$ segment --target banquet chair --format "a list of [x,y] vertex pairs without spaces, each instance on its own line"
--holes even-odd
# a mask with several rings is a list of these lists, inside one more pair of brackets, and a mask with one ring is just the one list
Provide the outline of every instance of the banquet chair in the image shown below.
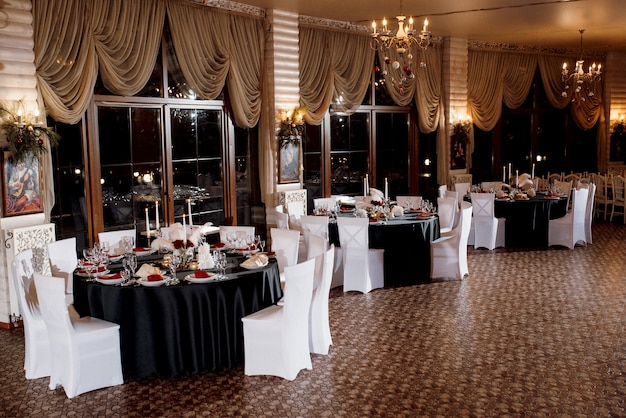
[[329,295],[331,284],[335,250],[333,244],[331,247],[315,257],[315,263],[314,284],[313,293],[309,315],[309,351],[313,353],[327,355],[332,341],[329,324]]
[[321,209],[319,208],[325,209],[329,211],[333,210],[337,204],[338,200],[334,197],[329,197],[331,198],[317,198],[313,199],[314,210],[315,209]]
[[444,197],[447,198],[453,198],[457,203],[457,207],[458,205],[458,192],[456,191],[446,190]]
[[273,305],[242,318],[244,346],[244,375],[271,375],[281,377],[288,380],[294,380],[302,369],[313,369],[309,349],[309,318],[313,292],[315,261],[314,259],[285,268],[285,280],[284,303],[280,305]]
[[285,283],[285,268],[297,264],[298,260],[299,246],[300,232],[293,230],[287,230],[275,228],[270,228],[271,244],[271,250],[274,251],[279,270],[281,283]]
[[566,182],[571,181],[573,185],[577,185],[581,178],[581,176],[572,172],[572,173],[569,174],[564,176],[563,177],[561,181]]
[[456,198],[438,197],[437,200],[437,213],[439,218],[440,228],[440,233],[443,234],[449,233],[453,229],[458,207],[458,202]]
[[72,398],[83,393],[106,387],[123,384],[120,348],[119,325],[96,318],[88,317],[72,319],[65,303],[65,287],[63,279],[34,273],[34,279],[42,314],[50,341],[51,371],[49,389],[54,390],[58,385],[62,385],[68,398]]
[[455,183],[454,188],[455,186],[455,190],[458,194],[458,198],[459,204],[459,206],[462,201],[463,203],[464,198],[468,193],[471,187],[471,183]]
[[481,188],[483,192],[496,192],[503,189],[502,188],[503,183],[500,181],[494,181],[492,182],[482,182],[481,184]]
[[276,219],[276,224],[279,229],[289,229],[289,215],[286,213],[280,212],[275,213]]
[[421,205],[422,200],[422,196],[405,196],[399,195],[401,196],[396,196],[396,200],[397,204],[401,206],[405,209],[416,209],[420,207]]
[[566,201],[566,206],[567,210],[571,209],[570,202],[571,204],[572,186],[572,181],[554,181],[553,185],[559,189],[563,196],[566,196],[567,202]]
[[491,193],[471,193],[471,200],[473,208],[474,244],[474,248],[485,248],[492,250],[497,247],[505,247],[505,218],[496,218],[494,212],[494,200],[495,194]]
[[447,186],[445,185],[440,185],[438,188],[438,197],[445,197],[445,193],[447,190]]
[[299,261],[305,261],[301,259],[303,255],[309,260],[310,244],[311,246],[310,239],[311,234],[320,236],[328,240],[329,216],[316,216],[306,215],[301,217],[302,232],[303,238],[299,251],[300,257]]
[[32,265],[33,250],[29,249],[16,254],[11,266],[11,270],[23,323],[25,347],[24,364],[25,375],[26,379],[33,379],[50,376],[51,368],[50,345],[47,330],[39,308],[39,304],[33,278],[34,269]]
[[556,181],[562,181],[562,177],[563,177],[561,173],[552,173],[552,175],[549,171],[547,177],[548,182],[552,184],[553,183]]
[[292,202],[288,202],[287,205],[287,211],[289,216],[294,218],[299,220],[301,216],[306,215],[304,208],[304,202],[302,201],[294,201]]
[[599,175],[593,175],[593,181],[596,186],[596,191],[594,199],[595,205],[595,209],[594,211],[596,215],[602,212],[603,214],[603,220],[607,221],[606,220],[607,215],[609,206],[612,206],[612,200],[608,194],[608,183],[609,179],[605,176]]
[[583,188],[577,190],[573,190],[572,210],[562,217],[555,219],[549,221],[548,238],[548,245],[553,246],[557,245],[567,247],[573,249],[578,242],[586,242],[585,225],[585,218],[589,189]]
[[616,208],[621,208],[621,215],[622,215],[624,224],[626,224],[626,204],[625,197],[626,181],[624,177],[620,176],[615,176],[612,180],[612,207],[610,221],[612,223],[613,217],[616,213]]
[[384,249],[369,249],[369,218],[351,218],[339,217],[337,220],[340,244],[342,248],[343,280],[343,292],[358,291],[363,293],[367,293],[375,289],[384,287]]
[[309,244],[307,250],[307,260],[314,258],[323,253],[328,249],[328,240],[324,237],[319,235],[313,234],[309,234]]
[[110,254],[122,254],[123,252],[121,245],[121,241],[123,237],[129,236],[133,238],[133,239],[136,244],[136,229],[129,229],[123,230],[101,232],[98,233],[98,238],[99,242],[109,242]]
[[220,241],[223,243],[227,243],[229,237],[233,234],[237,235],[238,233],[246,237],[255,235],[255,226],[236,226],[220,225],[219,228]]
[[440,278],[454,278],[461,280],[469,273],[467,259],[467,249],[470,227],[472,220],[472,205],[468,202],[462,202],[460,212],[459,221],[449,235],[441,237],[430,244],[431,256],[431,279]]
[[588,186],[589,191],[588,193],[586,209],[585,214],[585,240],[587,244],[592,244],[592,225],[594,214],[594,205],[596,185],[591,182]]
[[73,273],[78,264],[78,261],[76,245],[76,238],[74,237],[47,243],[47,247],[51,270],[52,275],[56,277],[62,277],[66,284],[66,294],[68,304],[73,302]]

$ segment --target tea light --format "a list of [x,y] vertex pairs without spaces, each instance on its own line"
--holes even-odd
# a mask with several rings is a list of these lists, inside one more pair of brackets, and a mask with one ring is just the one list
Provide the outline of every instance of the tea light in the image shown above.
[[191,261],[190,263],[189,261],[188,268],[191,270],[198,270],[199,266],[198,262],[196,261]]

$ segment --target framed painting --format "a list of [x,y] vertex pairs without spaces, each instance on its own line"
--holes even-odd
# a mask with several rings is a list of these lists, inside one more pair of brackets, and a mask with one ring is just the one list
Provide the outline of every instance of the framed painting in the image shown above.
[[279,155],[279,183],[294,183],[299,182],[299,144],[291,142],[283,142],[281,145]]
[[43,212],[40,193],[38,158],[34,158],[22,162],[16,163],[9,151],[2,151],[2,180],[3,216],[12,216]]

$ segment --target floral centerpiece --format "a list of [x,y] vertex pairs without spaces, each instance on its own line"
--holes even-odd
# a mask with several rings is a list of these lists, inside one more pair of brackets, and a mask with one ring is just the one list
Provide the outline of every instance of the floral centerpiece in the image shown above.
[[466,167],[466,146],[470,139],[469,135],[471,131],[471,123],[469,120],[457,121],[452,127],[451,140],[451,169],[462,169]]
[[279,121],[279,126],[277,132],[277,137],[279,140],[282,147],[285,147],[290,144],[297,145],[305,138],[305,131],[304,118],[305,110],[301,107],[280,111],[277,117]]
[[180,264],[181,268],[187,267],[194,257],[194,243],[186,239],[186,243],[184,240],[176,240],[172,243],[175,249],[175,253],[180,259]]
[[8,114],[10,116],[0,126],[6,135],[8,143],[6,150],[11,153],[15,163],[32,161],[33,158],[37,158],[42,154],[48,151],[45,145],[45,136],[49,139],[51,146],[59,145],[60,135],[53,130],[36,123],[27,122],[23,123],[21,114],[16,115],[4,108],[0,107],[0,111]]

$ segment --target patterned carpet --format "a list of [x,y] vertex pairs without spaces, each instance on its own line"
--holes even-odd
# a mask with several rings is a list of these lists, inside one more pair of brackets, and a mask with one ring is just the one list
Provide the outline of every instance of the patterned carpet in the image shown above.
[[593,244],[571,250],[554,248],[546,251],[469,250],[470,277],[463,280],[381,289],[365,295],[333,289],[330,302],[331,328],[334,343],[328,356],[312,355],[313,371],[303,370],[293,383],[274,377],[246,377],[241,366],[228,371],[165,379],[156,378],[130,381],[121,386],[90,392],[69,401],[61,388],[50,392],[47,379],[25,380],[23,370],[23,331],[0,331],[0,357],[3,367],[0,377],[0,416],[13,417],[163,416],[172,417],[211,416],[290,417],[353,417],[376,416],[411,417],[488,417],[493,416],[626,417],[626,245],[626,227],[618,224],[595,224]]

